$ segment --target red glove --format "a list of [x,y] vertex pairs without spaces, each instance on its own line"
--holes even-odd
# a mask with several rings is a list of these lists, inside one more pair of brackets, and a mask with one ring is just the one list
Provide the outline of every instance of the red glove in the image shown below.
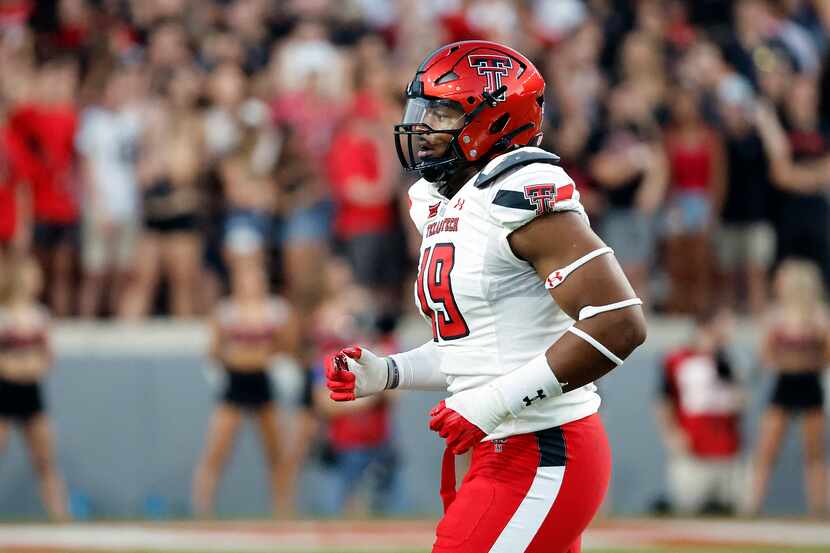
[[342,350],[340,352],[327,356],[325,360],[325,364],[326,384],[330,391],[330,398],[335,401],[350,401],[355,399],[356,375],[348,370],[345,355]]
[[447,407],[443,400],[430,411],[430,417],[429,428],[433,431],[438,432],[439,436],[445,439],[447,448],[455,454],[463,454],[486,437],[486,433],[452,409]]

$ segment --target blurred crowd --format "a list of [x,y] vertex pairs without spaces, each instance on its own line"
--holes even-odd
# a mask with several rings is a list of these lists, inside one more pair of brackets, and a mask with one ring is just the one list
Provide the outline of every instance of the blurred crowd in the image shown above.
[[[194,511],[207,515],[243,413],[256,415],[274,490],[291,486],[305,451],[281,452],[264,371],[274,353],[292,356],[308,375],[304,404],[325,411],[341,468],[341,490],[329,510],[342,510],[355,480],[372,462],[389,467],[389,398],[345,413],[320,400],[320,353],[360,340],[391,349],[396,318],[412,307],[411,286],[420,240],[408,219],[406,189],[415,177],[402,174],[394,152],[392,126],[400,120],[405,85],[422,59],[440,44],[479,37],[505,43],[529,56],[547,79],[544,147],[560,155],[600,236],[611,246],[646,305],[653,311],[696,316],[702,326],[689,347],[667,358],[662,413],[669,448],[680,456],[729,457],[737,450],[733,416],[741,404],[730,373],[718,356],[722,327],[712,305],[752,314],[779,313],[770,301],[773,270],[789,258],[807,259],[817,268],[816,292],[830,281],[830,3],[817,0],[57,0],[0,0],[0,274],[21,276],[2,294],[8,304],[3,324],[42,327],[46,311],[14,307],[12,298],[36,295],[56,317],[139,319],[160,314],[187,319],[211,315],[214,329],[212,356],[227,369],[226,382],[194,480]],[[779,315],[786,332],[771,342],[770,363],[792,372],[782,397],[804,377],[811,390],[824,361],[825,312],[810,312],[808,300]],[[751,509],[758,511],[790,407],[767,417],[768,441],[759,446],[759,468]],[[32,451],[41,453],[44,494],[60,519],[63,487],[56,475],[45,422],[30,428]],[[678,481],[711,482],[713,490],[729,479],[731,465],[718,462],[705,466],[675,465]],[[51,360],[44,336],[23,340],[13,331],[4,345],[24,351],[33,374],[43,372]],[[691,358],[692,374],[700,374],[701,354],[715,394],[694,392],[687,402],[675,373]],[[823,449],[809,448],[811,482],[824,486]],[[28,389],[23,415],[41,412],[34,388]],[[393,474],[380,478],[380,504],[395,487]],[[690,433],[721,430],[716,446]],[[697,489],[680,494],[701,499],[689,510],[697,510],[707,494]],[[715,417],[689,423],[689,400],[693,418],[714,408]],[[825,511],[824,500],[812,498],[811,510]],[[291,511],[291,505],[275,503],[275,511]]]
[[57,316],[142,318],[154,314],[190,317],[209,313],[228,286],[233,268],[251,260],[267,268],[270,283],[304,311],[320,302],[323,268],[335,254],[347,259],[359,284],[372,293],[370,310],[379,318],[394,317],[409,303],[409,270],[418,247],[406,214],[405,190],[414,177],[401,175],[392,146],[391,127],[400,117],[403,89],[417,63],[438,44],[481,37],[507,43],[532,58],[547,78],[545,146],[560,155],[578,185],[595,227],[613,248],[649,307],[671,313],[699,314],[715,299],[758,314],[766,304],[769,270],[780,260],[794,255],[814,260],[830,280],[830,210],[825,190],[830,182],[830,82],[827,51],[830,10],[825,2],[801,0],[680,1],[569,0],[331,1],[60,0],[52,2],[0,1],[0,124],[1,130],[0,245],[6,264],[21,254],[36,254],[46,276],[45,301]]

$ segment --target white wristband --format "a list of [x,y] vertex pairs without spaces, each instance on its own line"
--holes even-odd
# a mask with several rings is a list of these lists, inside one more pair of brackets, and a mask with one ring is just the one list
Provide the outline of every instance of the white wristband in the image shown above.
[[542,353],[529,362],[510,373],[497,378],[487,384],[495,389],[499,394],[507,410],[514,416],[524,409],[530,406],[537,400],[563,395],[562,385],[557,379],[547,361],[546,354]]

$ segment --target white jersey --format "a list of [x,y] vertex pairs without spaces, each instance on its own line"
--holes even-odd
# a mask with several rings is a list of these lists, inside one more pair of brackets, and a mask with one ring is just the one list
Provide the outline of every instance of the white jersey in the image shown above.
[[[578,212],[587,225],[588,220],[573,181],[561,167],[548,163],[530,163],[506,172],[485,186],[476,187],[482,176],[497,173],[500,164],[511,164],[510,156],[550,155],[537,148],[526,147],[495,157],[481,172],[474,176],[449,201],[439,194],[433,184],[421,179],[410,187],[410,215],[422,235],[418,276],[415,286],[416,303],[433,328],[433,334],[441,355],[441,370],[447,377],[449,393],[453,393],[483,385],[494,378],[511,372],[547,350],[574,322],[555,302],[530,264],[516,257],[508,243],[508,235],[540,214],[562,211]],[[494,439],[554,427],[595,413],[601,403],[593,383],[558,397],[539,400],[502,424],[487,439]]]

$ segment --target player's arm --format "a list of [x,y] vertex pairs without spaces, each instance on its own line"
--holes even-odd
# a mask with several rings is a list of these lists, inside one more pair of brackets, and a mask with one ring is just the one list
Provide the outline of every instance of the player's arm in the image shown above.
[[558,304],[576,323],[543,353],[522,366],[479,387],[462,391],[441,402],[431,413],[430,428],[446,439],[448,448],[459,455],[481,440],[511,416],[516,416],[535,401],[557,396],[597,380],[622,362],[646,338],[646,326],[641,304],[613,255],[577,213],[566,211],[536,218],[508,235],[508,242],[515,255],[531,264]]
[[329,356],[326,361],[326,377],[331,399],[335,401],[349,401],[362,397],[366,397],[385,390],[400,389],[429,390],[447,390],[446,376],[440,371],[441,355],[434,341],[430,341],[414,349],[385,357],[381,357],[366,349],[359,346],[351,346]]
[[[577,267],[549,291],[557,303],[576,322],[574,327],[582,333],[567,332],[547,350],[546,357],[564,392],[580,387],[602,377],[619,363],[582,335],[587,335],[619,359],[625,359],[646,338],[646,323],[640,303],[605,310],[593,315],[590,307],[612,306],[622,301],[636,299],[635,293],[613,255],[609,253],[596,256]],[[605,245],[576,212],[562,212],[538,218],[510,234],[509,243],[515,254],[532,265],[542,281],[547,281],[550,276],[590,254],[601,250]]]
[[[360,346],[345,348],[328,356],[326,363],[326,379],[331,399],[338,401],[349,401],[359,397],[364,397],[389,389],[436,390],[446,390],[447,386],[446,378],[441,369],[441,353],[435,342],[429,341],[422,346],[386,357],[381,357]],[[407,206],[412,223],[409,227],[413,236],[412,245],[414,249],[412,253],[417,257],[418,248],[414,236],[420,234],[426,221],[430,199],[427,191],[428,185],[425,181],[418,181],[409,189]]]

